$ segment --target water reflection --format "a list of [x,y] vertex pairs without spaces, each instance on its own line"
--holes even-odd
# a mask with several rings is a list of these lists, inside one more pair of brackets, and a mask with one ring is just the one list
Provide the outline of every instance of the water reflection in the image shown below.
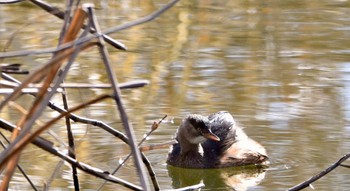
[[192,185],[197,184],[201,182],[205,184],[204,190],[231,190],[244,191],[248,189],[258,185],[265,177],[265,171],[263,168],[247,167],[235,167],[219,169],[186,169],[172,166],[168,165],[168,173],[172,180],[172,184],[173,188],[178,188]]
[[[233,113],[235,118],[246,127],[247,134],[265,146],[271,158],[279,166],[266,174],[262,172],[246,173],[251,177],[266,176],[259,186],[260,190],[283,190],[308,178],[337,159],[348,151],[350,131],[350,74],[350,53],[349,2],[340,0],[301,1],[253,0],[223,1],[204,0],[202,1],[183,1],[164,15],[153,22],[111,35],[128,46],[129,51],[125,52],[112,51],[110,55],[119,81],[123,82],[134,79],[146,79],[151,82],[149,86],[141,89],[122,92],[124,102],[139,139],[148,131],[153,121],[157,120],[166,114],[175,118],[175,125],[164,125],[151,136],[149,143],[160,143],[168,141],[174,134],[181,119],[189,113],[207,114],[222,110],[227,110]],[[12,36],[18,30],[7,50],[33,49],[56,46],[57,38],[62,22],[47,13],[41,12],[27,0],[18,5],[0,5],[0,49],[4,49],[5,45]],[[86,161],[105,169],[110,169],[118,159],[128,154],[124,145],[113,137],[98,129],[77,125],[75,132],[78,138],[83,137],[77,149],[81,161]],[[102,30],[145,15],[163,4],[166,0],[148,1],[95,1]],[[94,49],[80,55],[69,74],[67,82],[108,83],[97,51]],[[35,148],[35,150],[26,150],[21,162],[29,174],[35,176],[40,184],[52,173],[51,162],[58,159]],[[157,150],[146,153],[155,168],[162,188],[172,188],[169,180],[174,178],[174,187],[180,187],[185,180],[179,179],[180,170],[169,168],[169,177],[165,164],[167,150]],[[106,101],[77,114],[108,123],[118,130],[123,130],[113,101]],[[320,190],[345,190],[350,186],[343,178],[348,174],[345,170],[321,180],[313,186]],[[231,187],[229,181],[236,182],[235,177],[240,175],[220,169],[204,173],[199,169],[199,177],[193,182],[206,181],[208,187],[212,184],[206,174],[211,174],[224,187]],[[34,70],[52,56],[38,55],[21,58],[15,58],[2,61],[24,64],[25,69]],[[69,99],[74,105],[109,90],[75,90],[68,89]],[[15,122],[20,114],[9,108],[1,113],[2,118]],[[68,175],[57,175],[58,190],[66,189],[70,184]],[[132,162],[128,168],[120,173],[120,177],[138,182],[134,174]],[[94,182],[89,175],[83,174],[81,180],[84,189],[95,189]],[[58,124],[54,131],[61,136],[65,136],[63,128]],[[18,103],[22,105],[28,106],[28,98],[23,97]],[[46,115],[43,120],[51,119],[56,112]],[[63,3],[51,0],[50,1],[63,8]],[[21,190],[29,190],[23,180]],[[105,190],[115,190],[114,184]],[[189,169],[190,173],[198,173]],[[46,170],[38,172],[39,168]]]

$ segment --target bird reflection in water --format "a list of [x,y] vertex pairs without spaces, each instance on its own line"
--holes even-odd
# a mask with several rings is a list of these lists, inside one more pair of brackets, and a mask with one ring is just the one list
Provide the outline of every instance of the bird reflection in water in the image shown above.
[[205,184],[204,190],[232,190],[243,191],[255,186],[259,185],[261,181],[265,178],[266,171],[264,167],[249,166],[241,167],[235,167],[215,169],[190,169],[172,166],[168,164],[168,173],[172,180],[172,188],[179,188],[193,185],[201,183],[201,182]]

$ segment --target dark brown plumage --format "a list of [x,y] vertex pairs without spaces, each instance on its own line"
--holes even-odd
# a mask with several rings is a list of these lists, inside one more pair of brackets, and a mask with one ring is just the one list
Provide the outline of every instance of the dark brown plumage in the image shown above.
[[251,165],[262,165],[267,164],[268,157],[263,146],[248,137],[244,132],[241,127],[238,126],[231,115],[225,111],[222,111],[212,114],[207,117],[195,114],[192,114],[186,117],[178,129],[176,138],[178,143],[172,145],[172,149],[169,153],[167,163],[174,166],[189,168],[218,168],[234,166]]

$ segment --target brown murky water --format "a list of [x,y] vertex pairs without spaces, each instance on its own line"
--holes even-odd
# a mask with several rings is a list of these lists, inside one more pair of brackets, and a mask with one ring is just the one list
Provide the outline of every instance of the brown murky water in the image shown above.
[[[167,149],[152,150],[145,153],[153,165],[162,189],[171,189],[204,181],[207,186],[204,190],[228,190],[232,187],[238,190],[284,190],[323,170],[349,151],[350,119],[350,18],[350,5],[348,1],[335,0],[321,1],[242,1],[183,1],[155,21],[111,35],[129,47],[126,53],[109,48],[119,82],[141,79],[149,79],[150,85],[142,89],[123,91],[124,102],[139,139],[147,132],[153,122],[167,114],[175,122],[163,124],[145,144],[162,143],[172,138],[182,117],[190,113],[208,114],[221,110],[230,111],[239,123],[243,125],[247,134],[265,146],[272,160],[271,167],[264,172],[238,169],[203,170],[186,170],[169,167],[165,164]],[[55,46],[62,22],[26,2],[20,4],[0,6],[0,49],[14,33],[18,30],[8,50],[35,49]],[[130,152],[120,141],[96,127],[74,124],[74,131],[77,139],[79,160],[106,170],[114,169],[120,159]],[[141,17],[163,5],[165,1],[106,1],[95,1],[100,23],[104,29]],[[51,175],[59,160],[32,146],[22,154],[21,164],[39,187],[43,186]],[[68,82],[104,83],[108,82],[96,49],[80,55],[69,75]],[[103,121],[120,130],[122,127],[113,101],[106,101],[78,113],[84,116]],[[340,168],[313,184],[317,190],[347,190],[349,186],[349,170]],[[73,187],[69,166],[63,164],[51,185],[51,190],[69,190]],[[7,59],[2,62],[22,62],[28,70],[34,70],[48,59],[50,55],[39,55],[19,58]],[[68,92],[72,105],[109,90],[97,90],[73,89]],[[101,185],[102,181],[81,172],[80,177],[82,190],[95,190]],[[138,182],[133,166],[131,161],[117,174],[122,179]],[[19,172],[13,179],[12,189],[17,190],[31,189]],[[18,113],[10,109],[1,111],[1,117],[10,121],[18,121]],[[58,136],[65,136],[64,122],[52,129]],[[121,187],[108,183],[103,190],[114,190]],[[24,97],[18,101],[24,105],[32,98]],[[42,120],[56,114],[48,110]],[[56,141],[57,147],[65,149],[64,145]],[[51,1],[60,7],[64,4]],[[61,104],[58,96],[54,101]]]

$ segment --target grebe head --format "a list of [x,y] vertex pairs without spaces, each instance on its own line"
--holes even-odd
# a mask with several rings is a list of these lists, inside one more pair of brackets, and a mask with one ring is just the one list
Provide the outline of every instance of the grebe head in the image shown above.
[[220,141],[219,137],[212,133],[211,128],[210,122],[208,118],[200,115],[195,114],[191,114],[186,117],[183,121],[178,131],[178,136],[180,143],[182,139],[186,139],[186,141],[192,144],[198,144],[202,143],[208,139],[215,141]]

